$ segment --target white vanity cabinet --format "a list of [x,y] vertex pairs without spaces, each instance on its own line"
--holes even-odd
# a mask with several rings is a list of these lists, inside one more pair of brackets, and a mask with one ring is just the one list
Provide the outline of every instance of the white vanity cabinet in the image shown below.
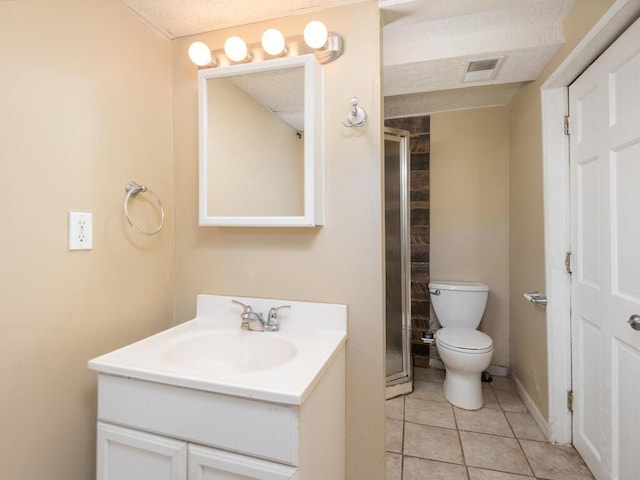
[[99,422],[97,430],[97,480],[137,479],[172,480],[187,480],[187,443],[151,434]]
[[97,480],[344,480],[345,422],[345,346],[338,350],[301,404],[289,404],[231,395],[103,373],[98,376],[98,407]]
[[[90,361],[88,366],[98,372],[97,480],[345,480],[345,370],[346,306],[288,301],[297,316],[288,321],[283,315],[280,332],[240,332],[240,321],[228,297],[201,295],[198,299],[198,315],[195,319]],[[264,311],[271,305],[283,305],[283,300],[240,299]],[[243,355],[235,355],[214,341],[219,338],[228,339]],[[284,362],[280,356],[284,350],[287,355]]]
[[206,447],[126,428],[98,422],[98,480],[120,480],[124,479],[139,480],[297,480],[297,468],[220,450]]

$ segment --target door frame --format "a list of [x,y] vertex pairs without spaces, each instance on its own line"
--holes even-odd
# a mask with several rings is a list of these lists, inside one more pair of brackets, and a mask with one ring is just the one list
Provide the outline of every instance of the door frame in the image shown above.
[[640,16],[640,0],[616,0],[601,18],[541,86],[543,161],[544,227],[546,291],[549,303],[546,312],[548,379],[548,430],[551,442],[572,444],[572,416],[567,407],[567,392],[572,389],[571,366],[571,320],[570,315],[571,283],[565,267],[565,254],[570,251],[570,214],[569,137],[564,134],[563,119],[568,113],[568,86]]

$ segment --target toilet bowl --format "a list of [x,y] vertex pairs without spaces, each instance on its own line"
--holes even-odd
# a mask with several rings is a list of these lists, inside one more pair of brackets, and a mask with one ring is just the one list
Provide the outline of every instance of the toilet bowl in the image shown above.
[[470,328],[450,327],[438,330],[435,336],[437,349],[441,359],[445,366],[446,372],[444,387],[444,395],[450,403],[460,408],[470,410],[476,410],[482,407],[484,403],[481,380],[481,373],[489,366],[493,353],[493,346],[491,338],[486,334]]
[[481,408],[484,402],[482,392],[481,373],[489,366],[493,352],[493,343],[491,337],[477,330],[485,308],[489,290],[489,286],[479,283],[447,282],[434,282],[429,283],[430,297],[437,317],[442,327],[435,333],[435,343],[446,370],[444,389],[444,395],[450,403],[462,409],[475,410]]

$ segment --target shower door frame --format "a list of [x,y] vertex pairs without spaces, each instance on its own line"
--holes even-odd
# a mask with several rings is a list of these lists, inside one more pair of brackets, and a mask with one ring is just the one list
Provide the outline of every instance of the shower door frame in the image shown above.
[[[398,142],[399,151],[400,203],[400,223],[401,265],[402,327],[402,371],[386,376],[386,399],[391,398],[412,391],[411,344],[411,275],[410,228],[410,153],[409,148],[410,132],[405,130],[384,127],[384,143],[388,140]],[[386,240],[386,225],[385,227],[385,242]],[[386,188],[386,176],[385,178],[385,190]]]

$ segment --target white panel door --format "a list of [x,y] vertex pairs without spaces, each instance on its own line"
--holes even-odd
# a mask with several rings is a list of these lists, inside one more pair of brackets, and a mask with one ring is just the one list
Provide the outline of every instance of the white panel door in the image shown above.
[[189,445],[188,458],[188,480],[298,480],[297,468],[255,458],[215,449],[196,445]]
[[187,444],[184,442],[99,422],[97,434],[97,480],[186,480],[187,474]]
[[640,478],[640,348],[640,319],[634,324],[635,315],[640,315],[640,20],[636,22],[572,84],[569,90],[571,120],[571,192],[573,268],[572,283],[572,322],[574,403],[573,432],[574,444],[598,479],[634,480]]

